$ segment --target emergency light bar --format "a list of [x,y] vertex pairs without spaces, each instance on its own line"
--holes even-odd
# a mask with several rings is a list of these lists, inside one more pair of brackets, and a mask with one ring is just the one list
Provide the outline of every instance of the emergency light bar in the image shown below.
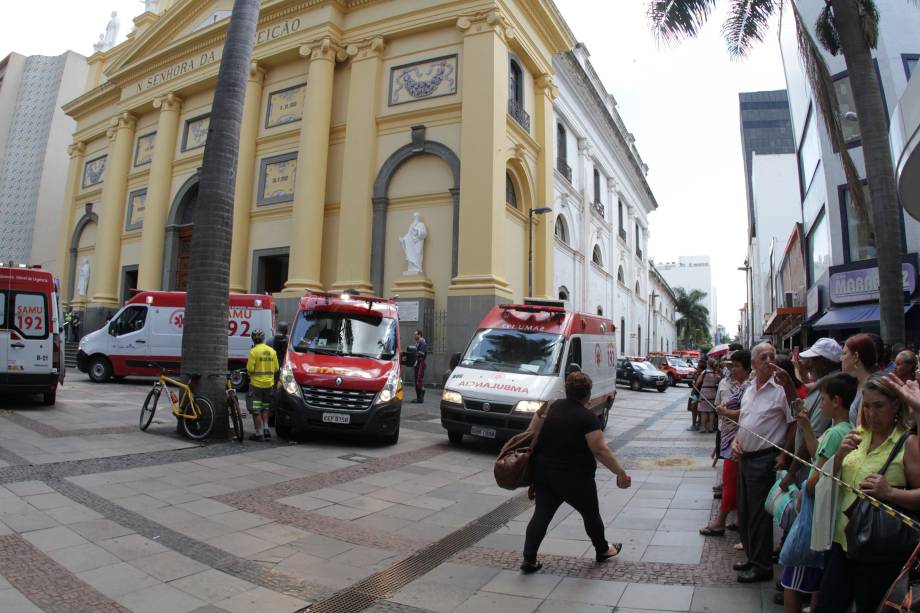
[[504,310],[513,310],[523,312],[538,313],[542,313],[546,312],[550,313],[565,314],[565,309],[561,307],[553,306],[525,305],[515,304],[503,304],[498,307]]

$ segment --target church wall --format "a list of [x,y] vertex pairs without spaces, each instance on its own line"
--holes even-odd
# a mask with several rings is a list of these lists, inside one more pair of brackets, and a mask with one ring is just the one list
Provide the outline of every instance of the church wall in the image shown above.
[[[389,295],[407,267],[399,237],[405,234],[416,211],[427,225],[422,284],[402,293],[411,297],[428,297],[427,280],[435,310],[448,311],[450,297],[469,296],[460,323],[482,317],[472,310],[527,293],[526,209],[535,205],[538,184],[537,160],[544,138],[534,120],[537,116],[534,75],[549,71],[550,57],[569,34],[540,0],[519,11],[502,4],[448,0],[342,1],[307,8],[294,0],[279,0],[262,7],[265,12],[290,5],[293,11],[269,22],[275,24],[301,20],[295,32],[256,44],[253,56],[260,70],[250,82],[248,102],[257,101],[257,109],[243,109],[255,133],[242,147],[249,158],[239,162],[253,172],[252,185],[242,186],[235,198],[250,210],[236,219],[248,219],[248,230],[233,248],[244,252],[232,273],[251,285],[255,251],[288,247],[301,268],[295,273],[289,269],[289,287],[278,298],[294,300],[304,288],[330,289],[337,284],[354,283],[370,286],[369,268],[354,262],[370,262],[371,236],[360,226],[372,227],[371,186],[389,156],[411,142],[412,127],[425,126],[425,140],[446,146],[464,164],[461,140],[490,139],[494,155],[519,158],[522,188],[519,211],[504,211],[505,203],[482,201],[473,185],[467,202],[483,220],[496,224],[482,249],[499,250],[488,262],[467,266],[467,278],[453,286],[454,200],[449,190],[458,186],[447,162],[433,155],[409,157],[395,173],[389,186],[383,269],[383,293]],[[232,0],[182,5],[145,22],[125,44],[89,59],[100,84],[110,79],[119,92],[97,93],[64,105],[77,122],[76,138],[89,139],[82,160],[91,160],[115,146],[103,133],[117,113],[128,111],[137,119],[131,134],[131,154],[124,200],[107,191],[107,202],[122,201],[126,212],[131,191],[149,187],[151,165],[134,167],[136,138],[157,130],[166,107],[153,108],[151,101],[172,91],[182,99],[170,172],[154,174],[169,179],[167,208],[172,208],[183,186],[201,165],[204,148],[183,147],[187,121],[211,112],[218,64],[198,65],[150,86],[145,81],[168,69],[171,61],[199,57],[224,30],[220,22],[192,33],[217,8],[231,8]],[[306,99],[331,91],[328,148],[323,190],[297,183],[319,156],[309,145],[323,143],[326,117],[311,117],[324,125],[324,130],[305,132],[302,119],[267,127],[271,93],[305,84]],[[524,68],[525,107],[533,122],[527,134],[505,114],[507,88],[499,70],[464,70],[464,52],[483,59],[487,48],[494,48],[496,67],[504,63],[506,49]],[[405,88],[400,99],[391,99],[391,69],[449,58],[455,91],[419,98]],[[262,160],[295,151],[299,155],[294,193],[280,202],[259,205]],[[120,254],[119,267],[140,264],[142,229],[127,230],[123,214],[116,238],[110,229],[98,237],[112,254]],[[310,78],[311,61],[300,47],[325,34],[336,44],[332,82],[322,82],[322,70]],[[89,201],[102,219],[104,183],[87,189],[78,188],[72,203],[70,235]],[[189,17],[172,42],[156,42],[160,20],[175,18]],[[471,92],[495,91],[497,98],[491,107],[482,97],[464,114],[462,102],[467,85]],[[377,135],[349,138],[349,96],[357,106],[351,111],[360,131],[376,125]],[[515,33],[507,38],[500,21],[486,23],[486,10],[504,10]],[[94,254],[96,227],[81,242],[80,253]],[[461,236],[460,270],[464,257],[482,261]],[[304,250],[304,236],[321,224],[321,251],[314,238]],[[352,83],[352,77],[366,79],[375,68],[379,82],[375,94],[369,83]],[[344,190],[355,202],[342,202],[344,182],[367,184],[367,189]],[[105,285],[91,306],[106,306],[112,301]],[[364,112],[356,102],[370,92],[377,101]],[[349,240],[348,228],[340,224],[351,224],[361,244]],[[383,34],[383,46],[368,46],[372,37]],[[483,45],[482,27],[497,43]],[[460,14],[477,25],[457,25]],[[103,269],[91,262],[94,280]],[[366,141],[370,157],[357,153]],[[483,116],[490,107],[501,117]],[[175,50],[157,55],[169,45]],[[475,82],[462,83],[463,74]],[[525,0],[507,0],[513,6]]]

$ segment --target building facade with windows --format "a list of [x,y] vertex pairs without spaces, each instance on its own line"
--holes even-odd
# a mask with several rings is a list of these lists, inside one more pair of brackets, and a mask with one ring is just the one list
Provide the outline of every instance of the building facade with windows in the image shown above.
[[643,354],[648,351],[649,259],[646,247],[649,235],[649,215],[657,209],[657,203],[646,180],[647,167],[640,157],[633,138],[617,111],[614,97],[608,92],[592,67],[586,47],[580,43],[573,51],[556,55],[554,62],[559,94],[555,104],[554,196],[555,276],[556,295],[570,308],[611,318],[617,328],[620,353]]
[[[798,170],[801,218],[789,220],[786,236],[793,234],[795,223],[802,222],[801,248],[804,262],[806,291],[804,307],[805,341],[824,335],[843,337],[858,330],[878,331],[877,291],[853,295],[846,291],[847,285],[870,283],[877,272],[874,247],[870,240],[867,224],[861,223],[852,201],[840,158],[831,141],[814,94],[803,70],[797,47],[795,23],[790,14],[784,14],[780,26],[780,38]],[[920,8],[895,0],[876,0],[880,15],[878,43],[873,55],[885,105],[886,117],[890,122],[915,70],[920,44],[916,34],[920,29]],[[841,120],[846,146],[860,176],[865,177],[864,156],[844,59],[822,51],[833,80],[840,107]],[[910,288],[916,288],[917,274],[916,254],[920,251],[920,224],[902,209],[901,238]],[[920,315],[911,308],[906,315],[909,339],[916,342],[920,329]],[[801,3],[800,8],[806,23],[813,24],[823,6],[819,3]],[[917,298],[911,289],[911,300]]]
[[671,287],[652,262],[649,264],[649,279],[651,288],[649,313],[647,319],[648,323],[647,344],[649,351],[669,353],[677,348],[676,313],[676,295]]
[[[788,234],[790,223],[800,220],[801,208],[797,185],[798,173],[786,90],[739,93],[742,150],[744,156],[748,222],[747,283],[748,303],[752,305],[750,328],[755,340],[763,335],[765,320],[775,308],[773,281],[782,247]],[[744,342],[751,343],[751,338],[746,338]]]
[[87,68],[84,56],[69,51],[57,56],[25,56],[13,52],[0,61],[0,261],[36,265],[53,270],[59,269],[57,246],[62,228],[58,222],[68,162],[66,150],[76,123],[61,110],[61,106],[84,91]]
[[688,293],[693,290],[698,290],[706,295],[700,302],[709,310],[710,322],[710,336],[714,339],[717,324],[716,289],[712,284],[712,278],[710,260],[709,256],[680,256],[677,261],[655,263],[655,267],[672,289],[682,288]]
[[[438,316],[442,329],[426,332],[438,355],[462,350],[483,314],[493,305],[523,298],[532,275],[533,295],[555,297],[552,218],[529,213],[553,199],[554,55],[570,50],[576,42],[550,0],[475,1],[341,0],[334,2],[263,0],[247,86],[236,184],[230,290],[275,294],[282,318],[288,318],[304,291],[358,289],[406,301],[403,335]],[[89,91],[64,106],[77,123],[72,143],[61,250],[65,300],[86,309],[85,324],[89,330],[122,302],[130,289],[183,289],[187,276],[202,157],[231,0],[161,0],[159,14],[143,13],[126,42],[89,57]],[[403,243],[415,214],[426,228],[420,272],[409,273]],[[85,261],[90,270],[87,294],[76,292],[75,272]],[[533,241],[532,268],[528,255],[528,237]]]

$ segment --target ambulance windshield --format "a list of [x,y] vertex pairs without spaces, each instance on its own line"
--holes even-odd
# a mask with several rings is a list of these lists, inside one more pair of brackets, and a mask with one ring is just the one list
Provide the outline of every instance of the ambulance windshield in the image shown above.
[[303,311],[296,320],[291,337],[291,346],[294,351],[301,353],[362,357],[384,360],[392,360],[396,354],[397,336],[397,328],[395,319],[374,315],[321,311]]
[[543,332],[506,329],[483,329],[478,331],[472,340],[460,365],[469,368],[526,374],[548,375],[555,374],[559,368],[564,340],[561,335]]

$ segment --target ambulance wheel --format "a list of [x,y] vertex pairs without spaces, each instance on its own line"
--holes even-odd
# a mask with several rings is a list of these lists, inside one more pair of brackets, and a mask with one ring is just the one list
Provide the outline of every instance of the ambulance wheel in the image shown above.
[[89,378],[96,383],[100,383],[107,382],[112,376],[112,367],[108,359],[102,356],[97,356],[91,359],[88,371]]
[[245,372],[241,370],[231,370],[230,377],[230,384],[237,393],[244,393],[248,391],[249,385],[249,379]]
[[393,433],[380,437],[381,442],[386,445],[396,445],[399,439],[400,429],[398,423],[395,430]]
[[291,439],[293,432],[289,425],[283,424],[279,421],[275,421],[275,427],[274,425],[276,434],[279,437],[287,440]]
[[456,446],[461,446],[463,437],[463,432],[450,430],[448,432],[448,436],[450,444]]
[[54,406],[56,399],[56,389],[48,392],[43,392],[43,404],[47,406]]

